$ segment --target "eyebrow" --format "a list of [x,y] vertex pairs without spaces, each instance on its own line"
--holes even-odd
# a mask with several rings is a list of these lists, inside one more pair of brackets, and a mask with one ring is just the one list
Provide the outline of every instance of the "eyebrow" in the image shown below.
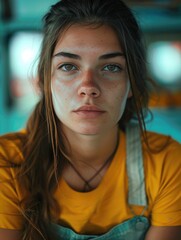
[[114,58],[119,56],[124,57],[124,54],[121,52],[112,52],[114,53],[110,53],[100,56],[99,58],[100,60],[105,59]]
[[64,52],[59,52],[52,57],[65,57],[75,59],[79,59],[80,61],[81,57],[80,56],[72,53]]
[[[68,58],[81,60],[81,57],[79,55],[67,52],[59,52],[52,57],[66,57]],[[106,54],[100,56],[99,59],[102,60],[112,58],[114,58],[119,56],[123,57],[125,56],[124,53],[120,52],[114,52]]]

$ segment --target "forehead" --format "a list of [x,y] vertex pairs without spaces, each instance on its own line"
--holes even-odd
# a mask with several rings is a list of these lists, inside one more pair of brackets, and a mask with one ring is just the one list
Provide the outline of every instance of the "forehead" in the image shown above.
[[64,49],[64,50],[68,49],[81,50],[90,50],[102,49],[103,53],[105,51],[120,50],[122,50],[120,42],[117,34],[115,30],[109,26],[105,25],[97,26],[91,26],[93,25],[88,26],[76,24],[71,26],[62,33],[55,47],[54,53],[56,54],[58,51]]

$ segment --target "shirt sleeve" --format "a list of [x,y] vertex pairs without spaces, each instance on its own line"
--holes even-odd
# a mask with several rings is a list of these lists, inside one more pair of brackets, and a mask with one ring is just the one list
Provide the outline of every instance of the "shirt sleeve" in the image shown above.
[[1,138],[0,139],[0,228],[9,229],[13,229],[20,230],[22,225],[22,217],[20,209],[20,201],[21,203],[20,197],[18,191],[18,184],[16,179],[15,168],[10,167],[10,162],[11,160],[11,163],[14,158],[15,157],[19,157],[19,154],[17,150],[17,146],[16,146],[10,141],[5,140]]
[[156,180],[152,190],[157,189],[157,194],[153,202],[153,205],[151,217],[151,224],[157,226],[177,226],[181,225],[181,145],[173,140],[173,143],[160,154],[155,160],[155,170],[153,172],[151,177]]

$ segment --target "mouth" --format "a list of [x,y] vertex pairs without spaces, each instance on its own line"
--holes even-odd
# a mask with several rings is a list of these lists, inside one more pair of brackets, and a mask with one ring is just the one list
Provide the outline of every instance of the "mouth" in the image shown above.
[[94,118],[100,116],[106,112],[102,110],[96,106],[90,105],[85,105],[87,106],[83,106],[73,111],[75,113],[80,116],[87,118]]

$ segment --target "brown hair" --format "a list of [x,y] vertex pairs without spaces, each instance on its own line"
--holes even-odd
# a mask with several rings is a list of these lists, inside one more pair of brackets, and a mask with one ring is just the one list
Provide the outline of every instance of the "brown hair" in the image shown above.
[[58,120],[54,112],[52,101],[50,88],[51,78],[51,65],[52,57],[56,44],[64,30],[75,23],[82,24],[101,25],[105,24],[110,26],[115,29],[117,33],[126,58],[127,67],[133,96],[127,102],[124,114],[119,122],[119,127],[124,130],[126,123],[133,118],[137,118],[140,127],[143,133],[144,125],[144,116],[143,111],[147,110],[148,96],[145,56],[144,48],[142,42],[140,29],[130,9],[120,0],[63,0],[52,6],[50,10],[44,17],[44,37],[42,45],[38,70],[39,84],[42,94],[41,100],[38,103],[27,124],[27,135],[24,148],[24,156],[25,160],[21,167],[20,171],[23,185],[24,188],[28,189],[29,195],[23,202],[23,214],[25,218],[24,223],[23,235],[22,239],[26,240],[55,239],[54,233],[48,231],[50,222],[58,222],[57,214],[60,210],[53,196],[59,178],[61,174],[62,161],[66,157],[66,153],[62,138],[62,132],[58,128]]

